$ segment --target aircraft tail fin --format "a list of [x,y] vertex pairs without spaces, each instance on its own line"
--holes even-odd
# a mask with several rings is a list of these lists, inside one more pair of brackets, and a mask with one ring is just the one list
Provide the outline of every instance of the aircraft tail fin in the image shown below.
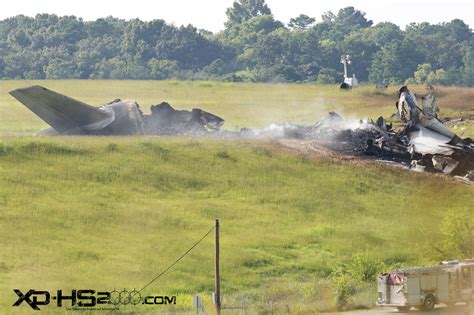
[[9,93],[57,131],[61,133],[73,130],[81,129],[81,127],[97,123],[111,118],[109,113],[74,99],[40,86],[32,86],[25,88],[17,89],[10,92]]

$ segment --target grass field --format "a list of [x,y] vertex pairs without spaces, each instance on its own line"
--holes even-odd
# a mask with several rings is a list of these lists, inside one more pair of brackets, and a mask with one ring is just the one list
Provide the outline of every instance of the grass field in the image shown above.
[[[447,212],[469,213],[472,209],[472,187],[445,177],[409,172],[372,162],[345,161],[332,157],[309,156],[283,148],[276,142],[162,137],[78,137],[34,138],[30,134],[44,127],[43,123],[5,93],[9,90],[32,82],[0,82],[0,291],[0,313],[26,313],[28,306],[11,307],[15,299],[14,288],[51,290],[86,289],[106,290],[142,287],[211,228],[216,217],[221,218],[221,242],[222,284],[225,305],[241,305],[245,300],[251,312],[272,312],[308,313],[334,309],[334,296],[330,275],[335,266],[346,263],[357,254],[366,254],[390,267],[434,262],[426,248],[441,239],[440,225]],[[274,121],[312,122],[329,110],[338,110],[355,117],[361,115],[374,117],[392,112],[395,88],[380,94],[368,87],[341,94],[336,88],[311,85],[273,85],[194,82],[102,82],[47,81],[39,83],[89,103],[98,104],[117,98],[132,98],[147,106],[165,100],[179,108],[202,107],[227,119],[226,127],[262,126]],[[208,237],[166,275],[144,291],[150,294],[173,294],[178,296],[177,310],[189,310],[192,305],[191,295],[198,293],[204,296],[209,310],[209,295],[213,288],[213,239]],[[452,114],[472,113],[472,89],[444,88],[439,99],[443,111]],[[370,305],[368,291],[362,288],[355,298],[356,303]],[[138,306],[128,311],[171,311],[168,306],[153,308]],[[59,309],[49,305],[45,310],[55,314]]]
[[[11,90],[35,84],[42,85],[92,105],[100,105],[117,98],[137,100],[144,112],[148,114],[150,105],[166,101],[178,109],[188,109],[198,107],[219,115],[226,120],[224,128],[234,130],[244,127],[263,127],[273,123],[291,122],[308,124],[313,123],[326,115],[328,111],[336,111],[346,117],[359,119],[367,117],[375,119],[382,115],[388,119],[395,111],[394,104],[396,100],[398,87],[393,86],[384,91],[379,91],[370,86],[360,87],[349,92],[341,92],[337,86],[325,86],[310,84],[270,84],[170,81],[0,81],[0,134],[30,134],[48,126],[7,93]],[[474,115],[474,89],[438,87],[437,94],[442,116]],[[466,136],[474,136],[473,126],[460,123],[456,131]],[[416,93],[425,94],[424,86],[411,87]]]

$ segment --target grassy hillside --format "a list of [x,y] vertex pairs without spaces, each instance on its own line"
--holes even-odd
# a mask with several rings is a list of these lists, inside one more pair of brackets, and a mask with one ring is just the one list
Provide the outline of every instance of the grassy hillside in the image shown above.
[[[244,127],[262,127],[274,123],[290,122],[297,123],[314,123],[330,111],[336,111],[346,117],[358,119],[368,117],[375,119],[382,115],[387,118],[394,113],[398,87],[393,86],[384,91],[377,91],[373,86],[362,86],[349,92],[341,92],[337,86],[324,86],[312,84],[268,84],[200,82],[166,81],[64,81],[0,81],[0,134],[31,134],[48,126],[7,93],[9,90],[34,84],[38,84],[68,95],[93,105],[103,104],[117,98],[137,100],[146,114],[149,110],[150,105],[166,101],[179,109],[188,109],[199,107],[219,115],[226,120],[224,128],[233,130]],[[474,88],[447,88],[437,87],[438,101],[442,116],[463,115],[474,115]],[[462,135],[474,137],[474,127],[461,123],[456,126],[456,131]],[[415,86],[411,88],[417,93],[422,94],[426,93],[424,86]]]
[[[0,81],[0,314],[27,311],[27,305],[17,308],[10,307],[16,299],[12,289],[89,289],[106,290],[142,287],[211,228],[216,217],[221,219],[222,284],[225,306],[245,304],[253,311],[284,311],[313,313],[318,310],[334,310],[334,287],[329,277],[336,267],[361,254],[389,268],[402,265],[430,263],[435,259],[430,249],[441,240],[440,226],[447,213],[469,213],[472,202],[472,187],[441,176],[408,172],[395,167],[369,162],[342,160],[332,156],[307,156],[270,141],[225,140],[200,138],[140,137],[75,137],[35,138],[30,136],[47,125],[6,93],[13,89],[38,83],[96,106],[117,98],[138,100],[146,113],[151,104],[167,101],[178,109],[200,107],[226,118],[225,128],[260,127],[276,122],[313,123],[332,109],[348,117],[367,117],[390,116],[394,109],[396,87],[380,92],[371,87],[361,87],[350,92],[341,92],[334,86],[283,84],[247,84],[195,82],[117,81]],[[208,311],[213,287],[213,238],[208,237],[173,269],[145,291],[151,294],[174,294],[178,296],[178,308],[187,309],[192,306],[192,295],[198,293],[205,297]],[[473,116],[474,89],[440,88],[438,100],[443,115]],[[368,287],[358,287],[353,303],[368,305],[373,301]],[[461,134],[474,136],[472,122],[462,122],[454,129]],[[59,310],[50,305],[45,310],[55,313]],[[170,307],[157,308],[165,314]],[[421,85],[414,90],[423,94]]]
[[[0,255],[1,313],[11,313],[14,296],[12,288],[62,289],[89,288],[110,290],[114,288],[140,288],[211,228],[215,217],[221,218],[222,248],[222,285],[226,304],[240,304],[247,295],[254,308],[270,310],[275,307],[296,311],[309,311],[332,308],[333,296],[327,279],[334,266],[349,260],[355,253],[366,253],[390,266],[428,262],[423,250],[427,240],[434,242],[439,239],[439,224],[448,210],[459,212],[467,211],[471,204],[472,188],[443,177],[407,172],[373,163],[342,162],[334,159],[303,156],[283,149],[274,143],[205,139],[82,137],[48,139],[3,138],[0,149],[0,236],[3,244]],[[169,273],[147,289],[148,293],[177,294],[179,306],[191,306],[191,295],[198,292],[208,297],[213,288],[213,240],[210,236]],[[368,297],[364,295],[362,302],[368,303]]]

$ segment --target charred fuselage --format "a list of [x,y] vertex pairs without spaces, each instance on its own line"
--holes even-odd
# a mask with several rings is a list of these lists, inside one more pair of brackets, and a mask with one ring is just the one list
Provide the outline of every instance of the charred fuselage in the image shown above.
[[52,127],[39,133],[46,135],[140,135],[144,134],[155,135],[183,135],[187,134],[200,135],[219,130],[224,122],[222,118],[200,109],[194,109],[190,111],[182,110],[176,110],[166,103],[151,106],[151,115],[144,115],[135,101],[118,99],[104,105],[97,107],[92,106],[40,86],[34,86],[26,88],[18,89],[9,93]]

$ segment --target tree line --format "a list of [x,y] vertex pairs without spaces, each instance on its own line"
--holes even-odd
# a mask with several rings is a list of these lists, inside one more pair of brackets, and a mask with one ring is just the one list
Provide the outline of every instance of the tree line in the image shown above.
[[34,18],[20,15],[0,21],[0,79],[158,79],[242,81],[263,82],[313,82],[332,84],[342,81],[341,55],[349,54],[352,58],[350,73],[354,72],[361,82],[381,82],[389,84],[398,84],[402,82],[474,86],[474,49],[473,32],[466,23],[458,19],[439,24],[421,23],[410,23],[404,30],[389,21],[375,24],[366,17],[364,13],[352,7],[341,8],[337,13],[327,12],[318,19],[303,14],[291,19],[287,25],[275,19],[265,0],[238,0],[226,11],[227,19],[225,29],[215,34],[191,25],[177,27],[159,19],[151,21],[125,20],[112,17],[100,18],[94,21],[85,21],[74,16],[59,16],[52,14],[38,14]]

